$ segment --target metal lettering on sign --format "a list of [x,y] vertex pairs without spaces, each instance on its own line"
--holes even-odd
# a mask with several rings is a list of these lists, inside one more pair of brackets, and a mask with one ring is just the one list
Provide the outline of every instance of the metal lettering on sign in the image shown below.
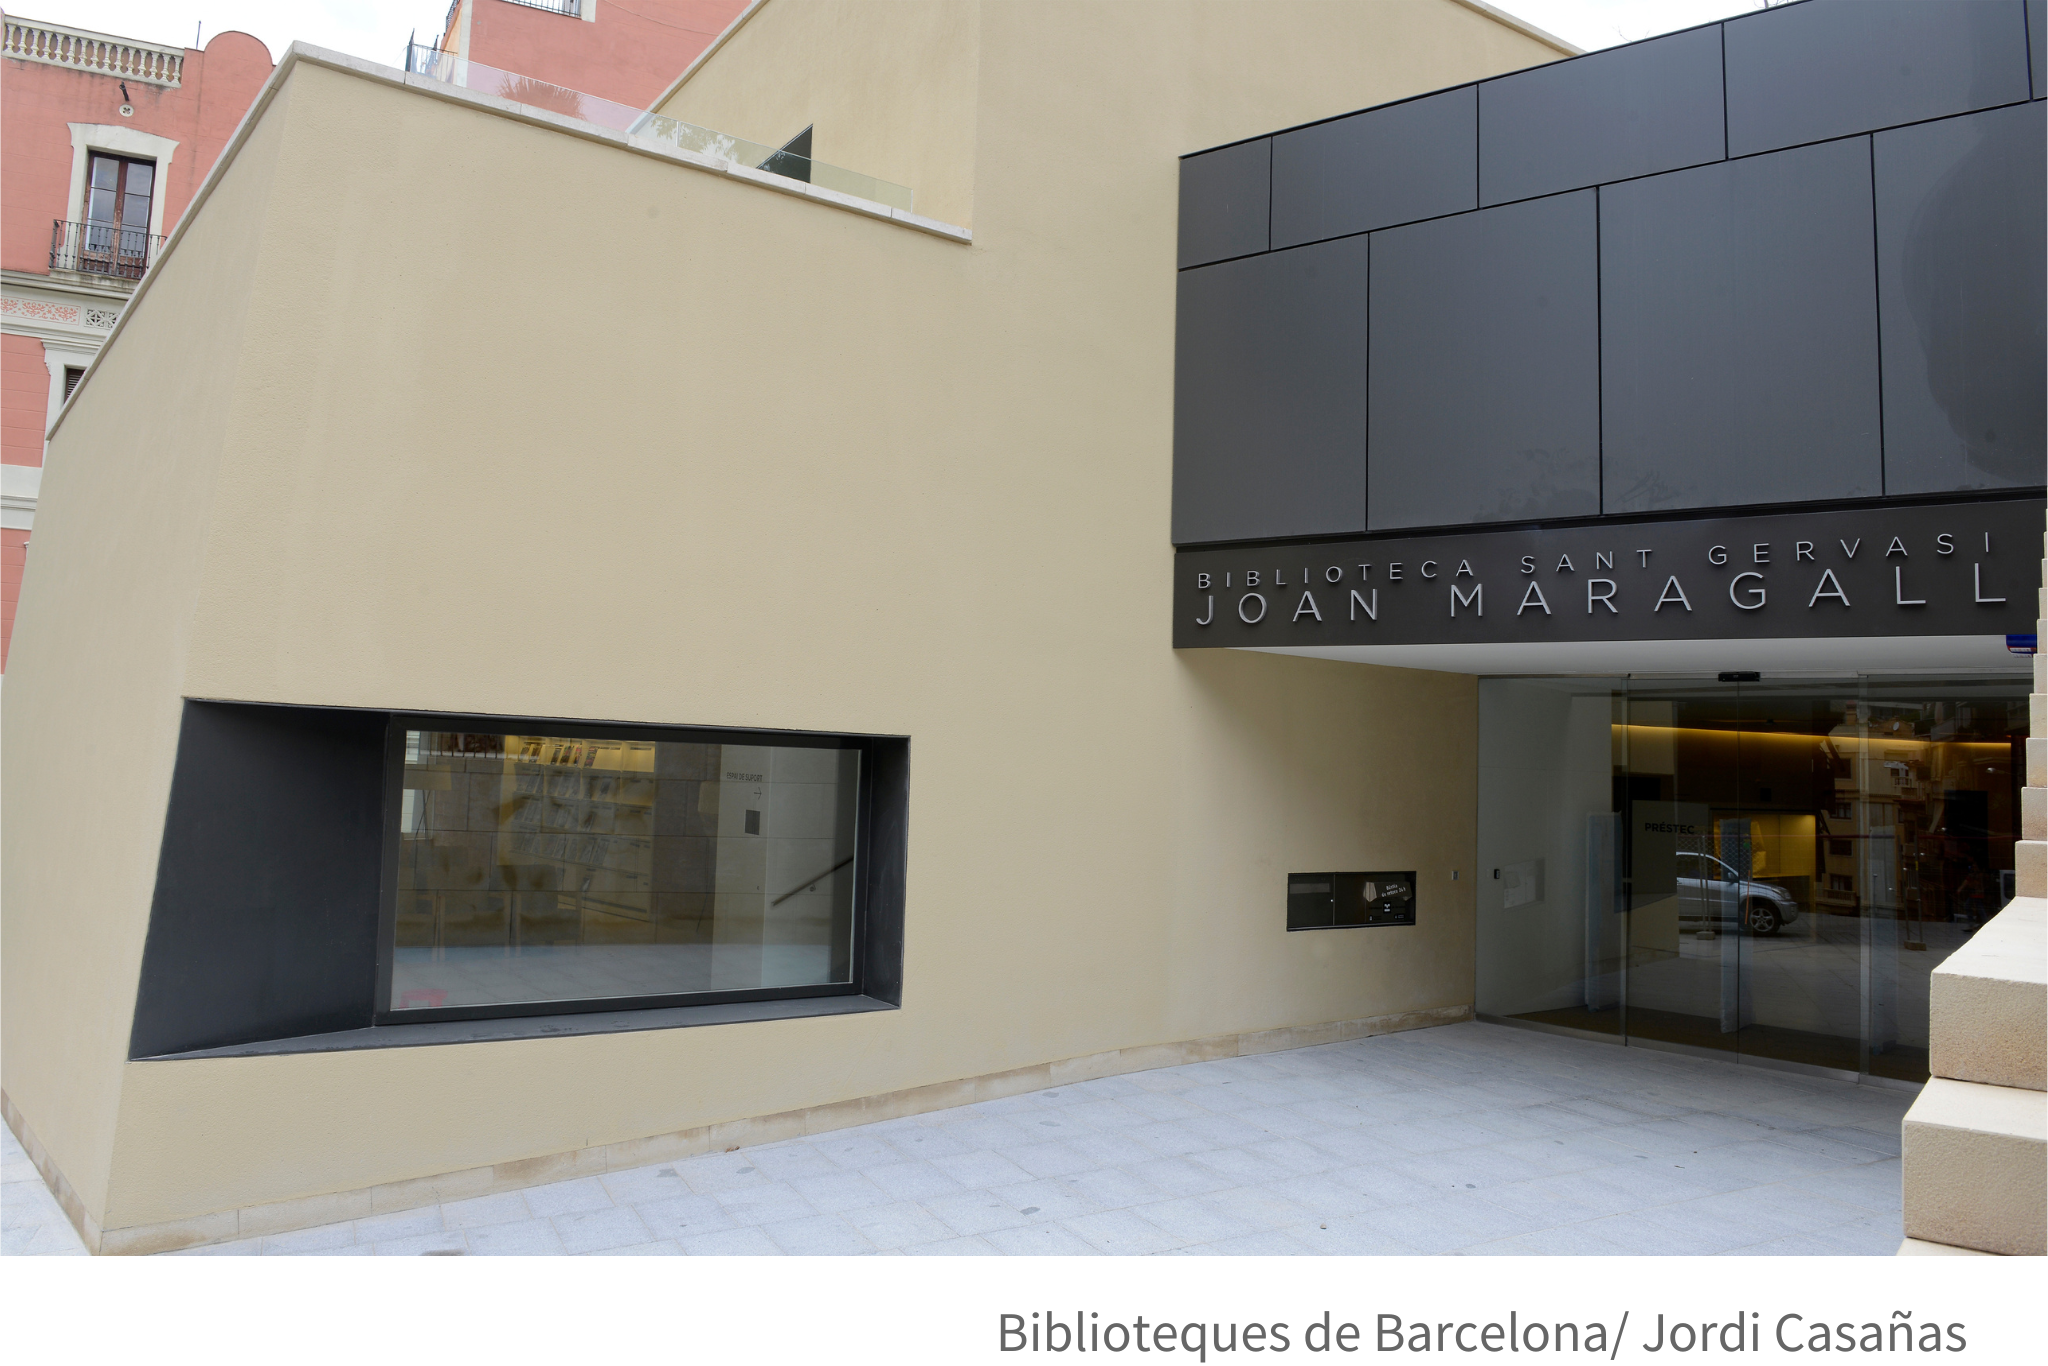
[[[1174,644],[1179,648],[1873,636],[2031,634],[2039,577],[2043,499],[2020,499],[1498,531],[1479,529],[1418,537],[1356,537],[1275,545],[1177,551]],[[1271,567],[1282,556],[1293,569]]]

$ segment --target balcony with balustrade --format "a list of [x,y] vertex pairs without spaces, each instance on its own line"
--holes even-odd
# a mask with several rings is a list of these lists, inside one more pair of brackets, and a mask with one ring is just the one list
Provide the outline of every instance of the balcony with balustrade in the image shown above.
[[0,34],[0,57],[71,68],[95,74],[172,88],[182,85],[184,50],[148,44],[104,34],[39,21],[18,19],[10,16],[5,19],[4,34]]
[[164,246],[164,237],[105,223],[54,221],[49,261],[51,272],[69,272],[127,282],[138,282]]

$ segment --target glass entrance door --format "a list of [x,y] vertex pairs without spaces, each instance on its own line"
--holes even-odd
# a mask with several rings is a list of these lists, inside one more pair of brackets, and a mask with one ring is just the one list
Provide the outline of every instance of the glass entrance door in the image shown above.
[[2024,680],[1806,680],[1482,679],[1478,1010],[1480,1014],[1638,1043],[1917,1082],[1927,1076],[1927,990],[1930,971],[2010,899],[2026,710]]
[[1929,978],[1931,971],[2012,898],[2027,719],[2025,696],[2018,688],[1931,686],[1919,680],[1870,681],[1858,696],[1852,728],[1858,742],[1837,780],[1833,825],[1848,833],[1848,854],[1831,833],[1828,855],[1837,897],[1853,898],[1864,935],[1864,1025],[1867,1070],[1874,1075],[1917,1081],[1927,1076]]
[[1624,724],[1617,746],[1620,771],[1616,785],[1625,845],[1624,874],[1629,910],[1629,1036],[1732,1053],[1751,1004],[1744,994],[1744,890],[1728,860],[1741,812],[1741,697],[1736,689],[1631,685],[1627,692]]

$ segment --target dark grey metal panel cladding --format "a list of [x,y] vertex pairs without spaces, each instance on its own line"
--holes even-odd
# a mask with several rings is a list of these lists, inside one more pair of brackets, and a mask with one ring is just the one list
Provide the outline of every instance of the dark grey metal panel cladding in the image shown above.
[[1887,494],[2038,485],[2043,482],[2044,405],[2048,405],[2048,350],[2044,350],[2044,238],[2048,238],[2048,177],[2043,105],[2031,103],[1879,133],[1874,142]]
[[865,995],[900,1007],[903,997],[903,959],[907,873],[908,791],[910,772],[910,742],[906,739],[878,739],[870,749],[875,772],[871,775],[867,870],[862,883],[867,900],[864,910],[864,957],[861,980]]
[[1881,491],[1878,368],[1868,140],[1857,138],[1671,173],[1601,189],[1604,512],[1617,513],[1879,495]]
[[1369,529],[1592,515],[1599,511],[1598,309],[1595,193],[1590,189],[1372,234]]
[[1262,139],[1184,158],[1180,162],[1178,240],[1178,264],[1181,269],[1268,250],[1271,138]]
[[2039,99],[2048,94],[2048,66],[2044,66],[2044,53],[2048,53],[2048,0],[2027,0],[2026,14],[2028,29],[2031,85],[2033,97]]
[[1725,22],[1728,155],[1737,156],[2027,99],[2029,95],[2024,5],[2021,0],[1812,0]]
[[386,716],[382,713],[186,702],[131,1033],[131,1057],[369,1026],[371,1021],[381,864]]
[[1707,27],[1521,72],[1479,86],[1481,203],[1492,204],[1685,167],[1723,158],[1724,134],[1721,37],[1719,27]]
[[1177,544],[1363,530],[1365,508],[1365,417],[1367,237],[1360,236],[1180,273],[1176,334],[1173,537]]
[[1476,208],[1477,124],[1476,91],[1465,87],[1278,135],[1273,139],[1272,234],[1275,249]]

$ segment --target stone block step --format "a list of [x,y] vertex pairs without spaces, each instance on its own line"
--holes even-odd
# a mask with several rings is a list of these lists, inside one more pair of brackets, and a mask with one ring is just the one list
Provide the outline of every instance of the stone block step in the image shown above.
[[1903,1233],[1910,1239],[2006,1255],[2048,1255],[2048,1092],[1932,1078],[1903,1120]]
[[1930,979],[1930,1070],[1935,1077],[2037,1090],[2048,1089],[2048,901],[2021,896],[2012,902],[1934,970]]

